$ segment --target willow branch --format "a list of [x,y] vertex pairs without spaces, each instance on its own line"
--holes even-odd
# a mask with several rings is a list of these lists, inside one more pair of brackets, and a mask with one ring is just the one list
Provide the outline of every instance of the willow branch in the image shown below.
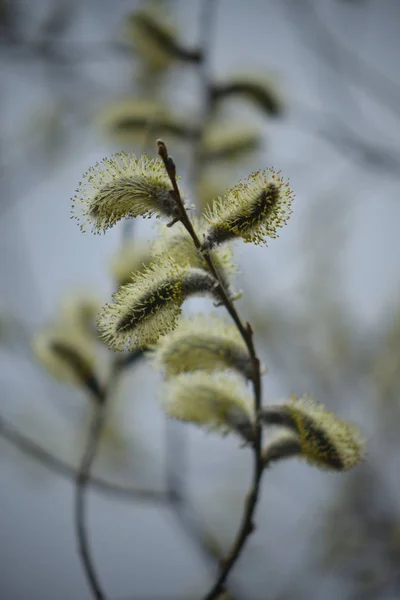
[[[106,417],[106,411],[111,392],[122,368],[127,367],[127,362],[119,358],[114,361],[106,389],[99,391],[94,405],[92,419],[88,433],[87,442],[76,477],[75,500],[75,527],[78,544],[78,550],[87,579],[94,597],[98,600],[108,600],[103,591],[93,562],[86,524],[86,493],[91,476],[91,470],[97,454]],[[133,352],[129,364],[133,364],[143,356],[143,352]]]
[[[264,466],[262,458],[262,430],[260,422],[256,419],[253,444],[254,456],[254,462],[252,483],[247,498],[241,524],[238,533],[228,556],[223,562],[220,572],[214,585],[204,600],[215,600],[223,592],[225,582],[236,561],[239,557],[247,539],[254,529],[253,517],[259,494],[260,483]],[[249,323],[244,326],[232,301],[224,288],[223,284],[209,252],[205,251],[203,255],[212,274],[217,281],[222,304],[226,307],[247,347],[252,362],[253,372],[252,378],[254,397],[254,414],[258,415],[261,408],[261,385],[260,364],[253,341],[253,331]],[[166,171],[170,179],[174,195],[180,214],[180,220],[190,235],[198,252],[201,248],[201,244],[185,209],[177,183],[175,162],[168,154],[167,148],[163,140],[157,140],[158,152],[164,163]]]
[[102,403],[94,407],[86,447],[83,454],[79,470],[76,477],[75,500],[75,526],[78,543],[78,550],[87,579],[94,597],[98,600],[108,600],[102,589],[92,558],[86,525],[86,489],[90,478],[90,474],[97,452],[99,445],[106,414],[106,399],[104,394]]
[[[187,497],[180,496],[171,506],[172,511],[177,523],[187,536],[195,544],[208,567],[213,567],[221,562],[223,555],[222,550],[218,546],[215,539],[210,536],[196,515],[196,511],[191,505]],[[236,580],[233,585],[229,586],[226,590],[229,594],[230,600],[238,600],[246,598],[245,592],[240,589]]]
[[211,44],[216,23],[215,14],[216,4],[216,0],[202,0],[200,20],[200,41],[199,46],[201,50],[201,59],[197,66],[197,70],[199,82],[199,95],[201,99],[200,105],[198,111],[198,135],[194,137],[193,155],[189,177],[190,183],[195,187],[201,174],[202,164],[201,154],[202,148],[201,149],[202,134],[207,123],[210,119],[214,108],[212,88],[213,90],[210,68],[210,60]]
[[[0,436],[14,447],[25,455],[35,460],[56,474],[64,478],[75,481],[77,477],[77,472],[75,468],[53,454],[22,433],[11,424],[6,422],[3,417],[0,417]],[[134,501],[158,504],[165,504],[169,502],[170,498],[169,494],[162,490],[144,489],[128,486],[126,486],[111,482],[99,477],[90,476],[87,483],[92,489],[102,494],[107,495],[116,499],[130,502]]]

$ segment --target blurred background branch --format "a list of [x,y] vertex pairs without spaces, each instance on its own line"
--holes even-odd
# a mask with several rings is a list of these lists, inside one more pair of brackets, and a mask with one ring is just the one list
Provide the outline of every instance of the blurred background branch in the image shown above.
[[[39,327],[53,317],[57,303],[78,280],[100,290],[100,302],[108,298],[117,282],[104,266],[121,241],[146,242],[155,233],[141,224],[132,237],[132,221],[110,241],[86,240],[69,222],[69,199],[87,166],[119,149],[152,153],[154,139],[167,131],[174,157],[184,166],[183,188],[202,207],[250,170],[272,165],[288,175],[298,197],[291,229],[261,255],[245,248],[240,258],[240,287],[246,290],[240,309],[252,323],[269,372],[266,378],[265,402],[303,388],[333,409],[363,424],[370,438],[366,467],[333,482],[294,463],[270,472],[260,512],[261,523],[233,577],[230,592],[235,598],[350,598],[393,600],[399,596],[399,523],[398,432],[400,380],[398,241],[399,115],[400,81],[397,67],[399,7],[397,2],[257,2],[219,2],[210,23],[207,2],[51,2],[0,2],[1,101],[0,182],[1,269],[0,336],[2,395],[0,438],[73,482],[89,414],[83,392],[55,382],[31,363],[30,340]],[[203,597],[216,565],[232,543],[233,524],[238,522],[248,471],[247,458],[229,441],[222,442],[173,426],[168,432],[153,403],[157,381],[144,362],[133,372],[123,367],[96,466],[89,483],[94,490],[132,503],[104,508],[99,493],[92,496],[91,529],[100,571],[114,597]],[[9,540],[2,585],[11,597],[58,595],[59,600],[87,596],[69,537],[70,523],[59,522],[71,510],[70,490],[44,484],[42,471],[33,474],[4,450],[1,462],[2,529]],[[148,62],[129,37],[134,13],[153,9],[161,21],[174,24],[179,45],[204,58],[187,64],[179,59]],[[242,77],[250,63],[253,84],[274,71],[267,83],[279,116],[266,113],[265,97],[240,95],[235,77]],[[101,383],[109,377],[107,350],[98,343],[96,353]],[[121,356],[124,367],[136,363],[139,353]],[[39,581],[34,572],[44,572],[39,555],[48,565],[46,579]],[[158,580],[149,576],[146,565],[158,566]],[[168,110],[163,113],[153,103],[158,97]],[[131,101],[129,111],[118,102]],[[21,576],[12,576],[16,564]]]

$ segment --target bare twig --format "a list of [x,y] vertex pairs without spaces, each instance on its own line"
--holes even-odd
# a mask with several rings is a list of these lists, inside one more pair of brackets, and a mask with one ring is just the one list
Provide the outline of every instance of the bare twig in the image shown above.
[[305,25],[308,31],[302,32],[302,42],[307,47],[313,47],[313,52],[317,47],[317,58],[321,60],[339,75],[344,73],[350,83],[357,84],[368,93],[375,96],[382,105],[393,112],[396,116],[400,116],[399,104],[400,98],[400,85],[393,81],[372,64],[340,42],[338,38],[331,31],[316,8],[317,4],[309,2],[297,3],[292,0],[286,0],[281,4],[289,10],[289,15],[298,29]]
[[400,155],[395,148],[386,147],[375,142],[371,142],[360,135],[340,118],[333,114],[324,112],[310,107],[298,102],[293,113],[295,118],[294,123],[300,125],[300,129],[305,130],[308,134],[312,134],[320,137],[341,153],[346,152],[350,159],[357,161],[365,167],[376,169],[380,172],[386,172],[398,178],[400,166]]
[[[35,460],[59,476],[75,481],[77,476],[77,472],[75,468],[45,449],[21,432],[11,424],[6,422],[3,417],[0,417],[0,436],[25,455]],[[122,485],[108,481],[99,477],[90,476],[87,483],[93,490],[119,500],[131,502],[133,501],[160,504],[166,504],[170,499],[169,494],[163,490],[145,489]]]
[[203,0],[201,8],[200,21],[200,41],[199,46],[201,50],[201,59],[198,64],[197,70],[199,81],[199,94],[202,100],[198,109],[198,135],[194,136],[193,155],[189,177],[190,182],[195,188],[201,173],[202,164],[201,155],[201,145],[202,133],[204,129],[211,117],[213,109],[212,84],[210,69],[210,55],[212,39],[216,21],[215,16],[216,0]]
[[105,419],[106,401],[106,396],[104,395],[102,403],[94,407],[86,447],[83,454],[80,467],[76,478],[75,499],[75,525],[78,543],[79,552],[85,572],[87,578],[94,597],[98,600],[106,600],[107,598],[102,589],[96,570],[94,566],[89,543],[86,525],[86,489],[89,481],[91,469],[96,456]]
[[[253,444],[254,454],[254,461],[253,480],[247,498],[240,528],[229,555],[224,561],[217,579],[212,588],[204,600],[215,600],[224,590],[224,584],[230,572],[241,552],[248,537],[254,529],[253,516],[259,494],[260,482],[264,466],[261,453],[262,443],[262,429],[258,418],[255,423]],[[203,254],[211,273],[217,281],[221,300],[237,327],[246,345],[252,361],[253,368],[254,412],[258,416],[261,406],[261,387],[260,364],[253,342],[253,331],[249,323],[244,326],[233,303],[225,289],[209,252],[204,252]],[[180,214],[180,220],[190,235],[198,251],[201,249],[201,244],[185,209],[177,183],[175,162],[168,154],[167,148],[163,140],[157,140],[158,152],[164,163],[166,171],[170,179],[174,195]]]
[[[215,568],[215,564],[220,563],[223,556],[222,549],[218,547],[216,540],[208,534],[203,525],[196,516],[196,511],[190,503],[189,499],[182,495],[180,498],[176,498],[174,503],[170,505],[177,522],[180,527],[185,533],[189,539],[193,540],[199,550],[207,566]],[[246,598],[245,592],[241,590],[236,581],[225,589],[229,594],[229,598],[233,600],[238,600]]]
[[[181,529],[197,546],[208,565],[213,565],[221,558],[222,554],[212,551],[208,538],[197,518],[195,509],[190,505],[190,501],[185,497],[182,503],[168,491],[133,487],[114,483],[92,475],[88,480],[87,484],[92,490],[121,501],[150,503],[154,505],[167,506],[171,509]],[[77,473],[76,469],[41,446],[21,432],[17,428],[0,417],[0,436],[25,455],[41,464],[55,474],[74,482],[76,481]],[[235,596],[236,600],[245,595],[237,591],[237,586],[235,582]]]

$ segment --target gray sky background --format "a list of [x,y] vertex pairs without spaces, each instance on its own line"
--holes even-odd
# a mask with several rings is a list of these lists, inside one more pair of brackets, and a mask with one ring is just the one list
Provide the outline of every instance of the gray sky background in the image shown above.
[[[340,297],[347,310],[356,335],[376,329],[398,303],[400,240],[399,170],[372,167],[313,133],[321,122],[318,111],[337,115],[369,143],[392,150],[400,165],[400,109],[395,115],[363,90],[354,72],[347,84],[342,74],[350,67],[346,59],[338,76],[319,57],[320,42],[290,16],[289,1],[219,1],[211,68],[216,76],[248,66],[277,72],[288,107],[287,118],[273,124],[255,116],[253,121],[265,131],[266,147],[255,166],[280,168],[296,192],[295,211],[287,227],[268,249],[237,245],[236,254],[243,273],[240,283],[248,295],[294,308],[301,307],[308,270],[315,268],[316,252],[339,252]],[[35,57],[23,59],[2,48],[0,59],[2,78],[0,123],[3,133],[1,155],[6,181],[7,204],[0,216],[1,284],[1,309],[22,318],[31,330],[54,316],[57,305],[66,291],[84,285],[108,300],[113,288],[104,266],[118,246],[121,232],[119,226],[102,236],[84,235],[70,218],[70,199],[87,168],[117,149],[94,126],[71,124],[66,144],[50,164],[36,156],[35,145],[40,125],[57,106],[45,72]],[[24,457],[0,440],[0,596],[6,600],[89,600],[90,596],[76,550],[73,525],[73,487]],[[98,572],[110,598],[147,600],[201,597],[212,578],[193,543],[176,527],[173,514],[165,509],[119,502],[90,493],[90,535]],[[314,556],[310,531],[316,529],[340,476],[317,472],[298,462],[288,462],[267,472],[257,513],[257,532],[249,542],[232,577],[252,600],[276,599],[284,581],[298,580],[307,587],[307,557]],[[29,358],[1,351],[1,412],[54,452],[71,460],[78,460],[88,411],[83,394],[51,381]],[[227,547],[238,524],[249,479],[251,455],[232,438],[222,439],[188,427],[189,490],[200,519]],[[107,476],[162,488],[164,422],[157,404],[158,379],[146,364],[122,380],[111,414],[111,423],[122,430],[130,450],[126,462],[105,447],[96,468]],[[319,13],[338,40],[394,82],[400,97],[399,58],[400,3],[394,1],[366,2],[368,8],[358,8],[358,2],[322,1]],[[93,61],[81,60],[77,52],[78,70],[86,83],[72,89],[51,76],[59,99],[81,106],[83,115],[94,115],[99,107],[130,90],[131,69],[127,58],[111,54]],[[118,37],[123,16],[133,6],[132,2],[85,1],[78,6],[71,30],[71,49]],[[310,237],[309,221],[327,201],[341,213],[335,238],[324,234],[324,217]],[[291,389],[290,382],[272,371],[264,380],[264,402],[313,389]],[[198,1],[180,2],[178,12],[186,40],[193,42],[197,34]],[[27,37],[33,33],[49,5],[48,1],[21,2]],[[334,575],[312,582],[313,598],[345,598]],[[186,89],[170,89],[170,95],[182,109],[196,105],[195,81],[188,73]],[[344,412],[373,433],[372,417],[351,406],[351,398],[343,398]],[[391,492],[400,504],[400,489],[395,463],[386,476]],[[135,225],[138,237],[153,235],[153,225],[146,221]],[[189,309],[210,309],[207,301],[189,302]],[[315,118],[303,119],[305,105],[314,111]],[[246,316],[246,299],[237,305]],[[293,341],[301,350],[302,339]]]

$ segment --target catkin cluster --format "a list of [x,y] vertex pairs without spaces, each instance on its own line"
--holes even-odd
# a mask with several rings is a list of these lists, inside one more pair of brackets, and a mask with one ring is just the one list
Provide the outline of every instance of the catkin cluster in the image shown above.
[[[120,351],[148,350],[156,368],[163,371],[165,378],[161,405],[169,417],[226,433],[232,430],[247,443],[254,442],[256,422],[259,418],[265,427],[279,426],[281,431],[269,439],[263,451],[264,460],[269,461],[298,455],[317,467],[338,470],[348,470],[362,457],[363,443],[355,427],[337,418],[314,400],[306,396],[280,405],[263,407],[260,414],[256,414],[246,382],[254,378],[254,366],[246,340],[236,326],[215,314],[181,318],[182,304],[192,296],[208,296],[218,305],[225,303],[225,293],[232,303],[235,298],[232,288],[233,265],[231,243],[239,239],[258,244],[277,237],[279,229],[287,223],[292,211],[293,192],[281,175],[270,169],[253,173],[214,201],[202,218],[192,219],[192,228],[200,247],[187,229],[180,204],[170,178],[161,160],[119,154],[89,170],[73,204],[81,206],[81,226],[90,221],[94,232],[104,231],[124,218],[155,216],[172,220],[173,228],[160,227],[152,248],[135,245],[123,249],[112,265],[114,277],[120,287],[113,296],[113,301],[104,306],[98,317],[98,328],[102,341],[112,349]],[[250,87],[246,90],[261,102],[258,87]],[[210,258],[217,271],[210,268]]]
[[247,443],[254,442],[256,422],[259,418],[266,428],[280,427],[278,434],[270,437],[263,450],[264,461],[300,456],[316,467],[341,471],[351,468],[363,455],[363,442],[355,427],[339,419],[314,400],[307,396],[278,405],[266,406],[257,415],[246,382],[254,378],[254,366],[246,340],[236,326],[213,313],[181,318],[182,306],[187,299],[196,296],[210,297],[216,306],[237,298],[232,288],[232,277],[235,271],[231,243],[239,239],[258,244],[277,237],[278,230],[290,218],[293,193],[281,174],[270,169],[253,173],[214,201],[202,217],[192,219],[192,228],[199,245],[187,229],[181,212],[187,208],[184,202],[179,203],[169,175],[162,160],[120,153],[88,170],[73,200],[74,214],[84,230],[89,223],[93,232],[105,231],[123,219],[154,216],[170,220],[173,227],[160,226],[153,244],[126,243],[111,262],[111,273],[118,288],[112,299],[98,313],[99,301],[89,298],[65,302],[56,324],[38,333],[34,341],[35,354],[52,375],[67,382],[86,386],[98,399],[102,395],[97,373],[93,323],[94,315],[97,311],[97,338],[114,351],[149,351],[154,367],[164,373],[165,381],[161,396],[161,406],[170,417],[225,433],[234,432]]

